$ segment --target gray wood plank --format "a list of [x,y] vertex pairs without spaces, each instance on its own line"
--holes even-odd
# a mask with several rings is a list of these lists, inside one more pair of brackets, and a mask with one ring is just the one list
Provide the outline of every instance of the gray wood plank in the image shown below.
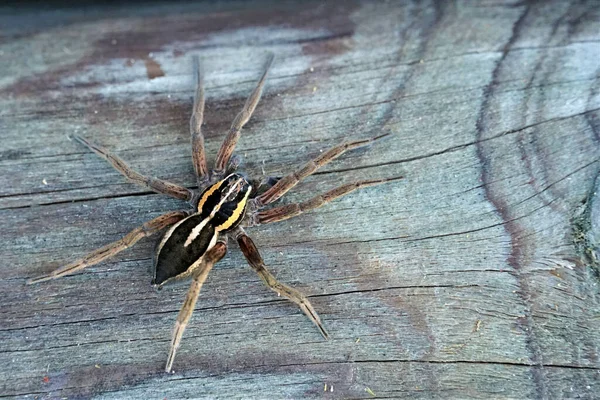
[[[458,398],[594,398],[600,390],[600,306],[595,201],[600,150],[599,9],[594,1],[368,2],[262,2],[169,3],[52,8],[0,7],[0,182],[0,272],[0,396],[4,398]],[[186,208],[185,204],[131,185],[99,158],[68,138],[68,134],[82,134],[114,151],[140,171],[193,187],[188,126],[193,88],[191,55],[200,54],[206,72],[207,106],[204,131],[211,161],[228,127],[253,86],[268,52],[277,54],[262,100],[237,146],[249,176],[282,175],[341,140],[392,134],[372,147],[349,153],[298,186],[282,202],[298,201],[354,180],[404,175],[403,180],[359,191],[294,220],[248,229],[276,277],[308,294],[332,335],[326,342],[296,307],[268,292],[234,247],[207,280],[171,374],[163,373],[172,328],[187,289],[185,282],[156,292],[150,286],[154,240],[145,240],[108,261],[74,275],[35,286],[25,286],[26,279],[55,268],[113,240],[164,211]]]

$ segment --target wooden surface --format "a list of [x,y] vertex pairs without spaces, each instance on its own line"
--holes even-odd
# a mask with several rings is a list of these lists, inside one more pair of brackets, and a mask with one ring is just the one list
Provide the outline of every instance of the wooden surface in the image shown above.
[[[595,398],[600,392],[600,278],[594,267],[600,221],[594,186],[600,152],[600,8],[597,1],[530,2],[489,0],[446,2],[214,2],[192,5],[156,2],[129,6],[43,9],[5,6],[0,9],[0,233],[0,398],[170,398]],[[188,286],[184,283],[156,293],[150,285],[154,240],[145,240],[113,259],[70,277],[30,287],[24,281],[116,239],[155,215],[185,206],[179,202],[129,184],[99,158],[66,137],[81,134],[115,151],[138,170],[191,187],[194,183],[188,126],[193,88],[191,55],[199,54],[205,66],[208,101],[205,130],[211,160],[271,51],[277,55],[264,97],[237,147],[249,176],[280,175],[346,138],[368,138],[388,131],[393,135],[369,149],[351,152],[298,187],[285,201],[299,200],[352,180],[403,175],[403,180],[358,192],[294,220],[249,230],[277,278],[307,292],[332,335],[327,343],[296,306],[273,295],[260,281],[234,246],[209,277],[175,362],[175,374],[163,373],[172,327]]]

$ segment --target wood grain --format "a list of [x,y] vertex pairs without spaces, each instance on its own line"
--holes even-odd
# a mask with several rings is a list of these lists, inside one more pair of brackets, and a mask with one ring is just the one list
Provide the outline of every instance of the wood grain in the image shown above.
[[[2,226],[0,253],[0,397],[5,398],[461,398],[595,398],[600,391],[600,297],[597,259],[598,217],[595,182],[600,154],[600,9],[595,1],[277,2],[171,3],[50,8],[0,7],[0,222]],[[248,230],[276,278],[307,293],[332,337],[326,342],[295,305],[274,296],[247,265],[235,245],[208,278],[170,374],[163,373],[172,327],[187,290],[187,283],[156,292],[150,287],[153,240],[144,240],[115,258],[72,276],[34,286],[24,286],[27,279],[56,268],[114,240],[163,212],[185,208],[185,204],[135,187],[67,135],[80,134],[112,150],[138,170],[192,188],[195,184],[190,152],[189,121],[194,89],[192,55],[199,55],[204,65],[207,101],[204,130],[210,162],[259,75],[269,52],[277,54],[261,102],[242,134],[237,150],[250,177],[281,176],[340,141],[392,134],[369,148],[350,152],[299,185],[278,204],[307,199],[343,183],[400,176],[405,179],[359,191],[295,219]]]

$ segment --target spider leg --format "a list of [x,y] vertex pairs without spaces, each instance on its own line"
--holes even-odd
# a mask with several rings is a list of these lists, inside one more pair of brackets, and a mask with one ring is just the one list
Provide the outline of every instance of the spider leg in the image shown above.
[[395,177],[393,178],[365,181],[361,181],[343,185],[333,189],[321,195],[318,195],[304,202],[289,204],[263,211],[256,211],[250,215],[248,226],[252,226],[280,221],[297,216],[307,211],[320,207],[333,200],[346,195],[353,191],[364,187],[373,186],[389,182],[395,180],[402,179],[402,177]]
[[173,211],[158,217],[145,223],[141,226],[135,229],[122,238],[116,241],[98,249],[71,263],[57,269],[46,275],[39,276],[28,280],[26,284],[33,284],[61,277],[78,271],[107,259],[132,246],[141,239],[151,235],[181,220],[190,214],[185,211]]
[[142,175],[129,167],[122,159],[102,147],[79,136],[73,136],[73,138],[90,149],[99,156],[107,161],[118,171],[130,181],[148,189],[152,190],[158,193],[165,194],[181,200],[191,201],[193,196],[193,192],[186,188],[167,181],[152,177]]
[[205,98],[203,76],[198,57],[196,55],[193,59],[197,78],[197,82],[192,115],[190,121],[190,129],[192,144],[192,158],[198,182],[198,186],[202,186],[208,179],[208,168],[205,154],[204,137],[201,128],[203,122],[205,102]]
[[191,317],[202,286],[206,279],[210,271],[217,262],[223,258],[227,250],[226,237],[219,241],[207,252],[203,255],[201,264],[193,271],[193,279],[190,287],[188,291],[182,307],[179,312],[176,322],[172,337],[168,359],[165,368],[165,372],[170,372],[173,364],[176,352],[180,345],[182,336],[187,325]]
[[246,101],[242,110],[235,118],[223,143],[218,153],[213,173],[218,176],[223,174],[241,134],[241,130],[250,118],[256,107],[260,99],[267,74],[272,63],[274,56],[272,53],[268,59],[267,64],[263,73],[255,88]]
[[307,316],[318,328],[325,339],[328,339],[328,334],[323,325],[317,313],[307,298],[299,291],[279,282],[266,268],[266,266],[257,248],[249,236],[239,227],[236,233],[236,239],[241,249],[249,264],[258,274],[266,285],[275,292],[287,298],[291,301],[298,305]]
[[389,135],[389,133],[368,139],[345,142],[331,148],[316,158],[308,162],[297,170],[284,177],[272,187],[254,200],[257,207],[261,207],[277,200],[284,195],[295,186],[303,179],[311,175],[319,169],[348,151],[354,149],[366,146],[379,139]]
[[261,179],[252,179],[249,181],[253,188],[253,192],[250,196],[251,199],[256,197],[263,193],[277,183],[281,178],[281,177],[266,176]]

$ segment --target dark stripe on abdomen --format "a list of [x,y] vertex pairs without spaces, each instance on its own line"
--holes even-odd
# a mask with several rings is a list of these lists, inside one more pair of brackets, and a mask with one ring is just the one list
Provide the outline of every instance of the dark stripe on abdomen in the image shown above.
[[211,241],[216,234],[214,226],[209,223],[204,226],[197,236],[188,246],[184,246],[193,229],[205,219],[202,215],[196,214],[187,218],[178,226],[173,231],[156,256],[155,265],[155,278],[153,284],[160,284],[171,278],[173,278],[186,272],[206,251]]

